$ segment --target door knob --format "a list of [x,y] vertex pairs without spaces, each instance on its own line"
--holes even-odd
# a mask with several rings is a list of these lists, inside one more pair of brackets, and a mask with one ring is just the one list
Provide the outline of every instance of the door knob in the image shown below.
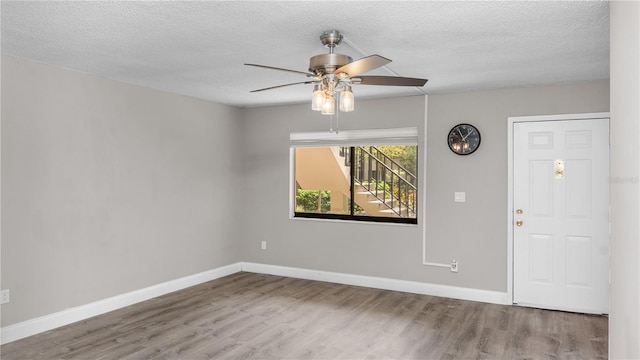
[[516,223],[516,226],[521,227],[523,225],[523,221],[518,219],[515,223]]

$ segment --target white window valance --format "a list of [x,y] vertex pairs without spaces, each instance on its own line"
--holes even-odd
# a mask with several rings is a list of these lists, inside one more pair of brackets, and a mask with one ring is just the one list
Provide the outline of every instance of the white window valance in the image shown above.
[[418,143],[418,131],[417,127],[409,127],[405,128],[374,129],[358,130],[342,130],[336,133],[326,131],[322,132],[295,132],[290,134],[290,143],[291,147],[313,147],[336,146],[355,146],[378,145],[411,145],[416,146]]

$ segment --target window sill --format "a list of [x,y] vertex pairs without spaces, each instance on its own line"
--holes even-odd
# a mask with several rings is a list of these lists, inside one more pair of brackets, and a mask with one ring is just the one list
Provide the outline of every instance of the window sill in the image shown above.
[[350,216],[343,217],[339,215],[331,216],[331,215],[327,217],[325,213],[320,216],[316,214],[309,214],[299,215],[293,214],[289,216],[289,220],[318,221],[322,222],[339,223],[361,224],[370,225],[385,225],[411,227],[417,227],[418,224],[417,219],[404,219],[407,221],[397,221],[397,219],[382,218],[378,218],[366,217],[356,219]]

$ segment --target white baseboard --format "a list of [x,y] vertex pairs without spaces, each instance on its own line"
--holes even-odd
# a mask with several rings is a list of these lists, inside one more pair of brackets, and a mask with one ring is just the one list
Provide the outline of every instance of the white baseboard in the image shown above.
[[0,344],[4,344],[79,321],[115,310],[179,290],[229,275],[241,271],[242,266],[241,262],[229,265],[155,285],[145,288],[98,301],[25,321],[7,326],[0,329]]
[[508,300],[507,292],[501,292],[434,284],[392,279],[333,272],[320,271],[288,267],[244,262],[242,265],[242,271],[260,273],[312,280],[367,287],[381,289],[413,293],[489,303],[507,305],[511,304]]
[[115,310],[163,295],[242,271],[329,282],[389,290],[475,301],[499,304],[509,304],[507,293],[426,283],[358,275],[254,263],[240,262],[145,288],[124,294],[14,324],[4,327],[0,329],[0,344],[4,344]]

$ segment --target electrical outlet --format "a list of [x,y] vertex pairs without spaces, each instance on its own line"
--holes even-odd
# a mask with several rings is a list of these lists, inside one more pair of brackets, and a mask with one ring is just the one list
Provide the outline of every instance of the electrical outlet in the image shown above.
[[0,292],[0,304],[8,303],[10,300],[10,294],[9,289],[5,289]]
[[451,272],[458,272],[458,261],[454,259],[451,261],[450,268]]
[[261,248],[262,250],[266,250],[267,248],[267,242],[265,241],[261,241]]

